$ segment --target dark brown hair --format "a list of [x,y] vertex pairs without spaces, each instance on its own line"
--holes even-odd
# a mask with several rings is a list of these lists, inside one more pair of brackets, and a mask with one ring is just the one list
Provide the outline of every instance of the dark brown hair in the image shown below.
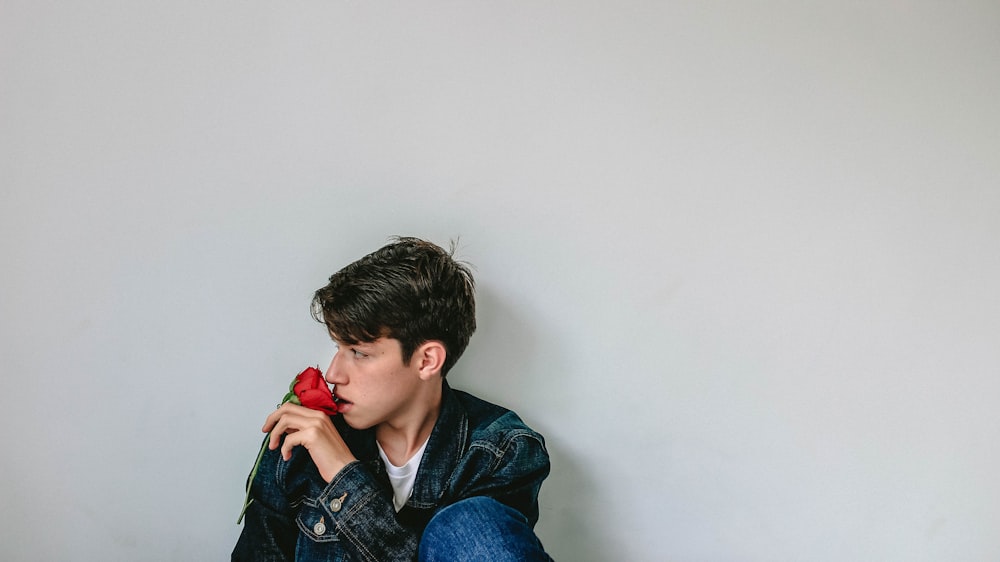
[[434,340],[442,342],[447,351],[441,374],[445,376],[462,354],[476,328],[475,311],[474,280],[468,266],[453,260],[454,244],[449,252],[432,243],[414,237],[396,237],[387,245],[345,267],[330,277],[328,285],[316,291],[312,304],[312,315],[316,320],[325,324],[333,337],[346,344],[370,342],[382,337],[400,340],[404,364],[408,364],[411,354],[423,343]]

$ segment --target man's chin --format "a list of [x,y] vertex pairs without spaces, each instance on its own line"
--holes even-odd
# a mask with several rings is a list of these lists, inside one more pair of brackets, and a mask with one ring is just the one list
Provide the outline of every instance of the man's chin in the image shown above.
[[341,418],[347,425],[353,429],[360,431],[366,430],[377,425],[372,423],[368,423],[348,415],[341,414]]

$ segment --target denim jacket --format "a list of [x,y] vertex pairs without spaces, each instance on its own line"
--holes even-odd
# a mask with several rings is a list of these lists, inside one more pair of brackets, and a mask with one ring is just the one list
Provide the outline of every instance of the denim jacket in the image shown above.
[[290,461],[282,461],[279,448],[265,453],[251,489],[252,504],[248,507],[244,529],[232,554],[232,561],[369,561],[414,560],[423,529],[438,510],[468,497],[489,496],[521,512],[533,527],[538,518],[538,492],[551,467],[542,436],[527,427],[515,413],[443,384],[442,405],[418,470],[411,497],[397,514],[393,506],[392,491],[376,446],[374,429],[358,430],[348,427],[338,415],[331,419],[358,460],[349,464],[328,483],[323,480],[304,447],[294,447]]

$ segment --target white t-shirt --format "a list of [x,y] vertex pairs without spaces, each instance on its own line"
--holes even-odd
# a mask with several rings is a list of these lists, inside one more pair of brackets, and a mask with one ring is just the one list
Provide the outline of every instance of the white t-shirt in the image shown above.
[[412,457],[402,467],[397,467],[390,462],[381,445],[377,443],[380,456],[385,465],[386,471],[394,492],[393,502],[396,512],[400,511],[405,504],[412,492],[418,467],[427,444],[426,440]]

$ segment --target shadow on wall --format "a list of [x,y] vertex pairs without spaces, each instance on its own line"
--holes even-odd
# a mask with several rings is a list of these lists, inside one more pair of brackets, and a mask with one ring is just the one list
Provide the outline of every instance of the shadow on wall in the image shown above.
[[[449,374],[449,384],[516,411],[527,423],[545,436],[552,463],[552,472],[543,484],[540,497],[540,519],[536,530],[549,554],[556,560],[601,561],[614,559],[610,545],[600,524],[602,508],[596,494],[587,492],[597,490],[597,483],[588,479],[583,459],[570,456],[568,448],[562,446],[554,427],[538,422],[539,412],[551,410],[552,402],[565,394],[565,389],[576,383],[567,370],[560,370],[558,365],[570,365],[569,358],[548,355],[559,348],[544,341],[545,327],[528,322],[517,314],[517,307],[505,301],[487,286],[479,285],[477,289],[477,331],[466,353],[456,367],[454,378]],[[571,430],[560,426],[558,435],[566,436]]]

